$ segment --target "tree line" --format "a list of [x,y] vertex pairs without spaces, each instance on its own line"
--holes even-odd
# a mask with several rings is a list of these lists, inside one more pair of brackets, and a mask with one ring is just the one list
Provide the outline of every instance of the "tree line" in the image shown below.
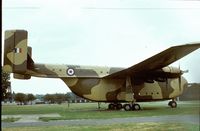
[[69,101],[71,97],[70,95],[66,94],[61,94],[55,93],[57,94],[46,94],[44,97],[44,101],[50,104],[60,104],[66,101]]
[[25,106],[29,101],[32,105],[32,101],[33,101],[37,98],[32,94],[26,94],[22,93],[18,93],[13,95],[14,97],[14,99],[17,103],[18,101],[20,105],[24,104]]
[[[4,72],[2,69],[1,76],[1,84],[2,88],[1,92],[2,98],[1,100],[5,102],[9,101],[10,102],[14,101],[19,103],[20,105],[24,104],[28,104],[30,101],[31,105],[33,100],[34,101],[36,98],[37,97],[32,94],[28,94],[20,93],[15,94],[13,91],[13,94],[11,90],[10,73]],[[55,104],[53,103],[61,104],[62,102],[70,100],[70,98],[73,98],[69,93],[65,94],[61,94],[55,93],[57,94],[46,94],[43,99],[44,102],[48,103],[52,103]]]
[[[60,104],[66,101],[72,100],[71,99],[71,98],[70,94],[66,93],[68,94],[55,93],[57,94],[48,94],[44,95],[42,99],[43,99],[42,102],[50,104]],[[21,105],[32,104],[33,101],[36,100],[36,96],[35,96],[32,94],[17,93],[17,94],[14,93],[13,95],[14,101],[20,104]]]

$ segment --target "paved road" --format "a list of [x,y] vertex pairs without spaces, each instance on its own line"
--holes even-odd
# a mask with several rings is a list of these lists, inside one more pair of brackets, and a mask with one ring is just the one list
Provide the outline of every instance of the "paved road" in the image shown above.
[[34,126],[49,126],[68,125],[104,125],[115,124],[132,123],[157,122],[169,122],[174,123],[172,122],[179,123],[185,123],[198,124],[200,123],[200,119],[198,115],[167,115],[163,116],[159,116],[143,117],[132,117],[122,118],[104,119],[87,119],[69,120],[64,120],[45,122],[34,121],[30,122],[28,121],[9,123],[2,122],[2,124],[1,124],[3,128],[8,127],[22,127],[27,126],[25,127]]
[[39,119],[39,117],[61,117],[59,114],[55,113],[51,114],[40,114],[26,115],[2,115],[1,117],[2,119],[9,118],[21,118],[19,120],[14,123],[29,123],[36,122],[40,122]]

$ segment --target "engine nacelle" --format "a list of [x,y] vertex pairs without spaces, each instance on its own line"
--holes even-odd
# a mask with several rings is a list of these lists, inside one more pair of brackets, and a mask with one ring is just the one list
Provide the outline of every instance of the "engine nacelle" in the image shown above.
[[181,76],[182,75],[182,71],[180,69],[176,67],[171,67],[167,66],[167,67],[162,68],[162,72],[160,72],[161,76],[165,76],[163,78],[167,77],[168,78],[177,78]]
[[14,76],[12,76],[16,79],[18,79],[27,80],[31,78],[31,76],[29,75],[25,75],[14,73]]
[[181,72],[182,71],[178,68],[176,67],[172,67],[169,66],[162,68],[163,71],[167,73],[180,74]]
[[169,78],[178,78],[183,74],[183,70],[182,72],[179,68],[175,67],[164,67],[161,69],[150,72],[147,74],[147,78],[156,79],[158,81],[162,81],[160,82],[167,81],[164,79]]

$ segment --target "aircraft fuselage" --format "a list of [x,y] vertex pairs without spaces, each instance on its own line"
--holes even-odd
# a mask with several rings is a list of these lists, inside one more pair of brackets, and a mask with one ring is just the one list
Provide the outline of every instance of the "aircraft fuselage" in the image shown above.
[[[119,102],[117,101],[125,102],[127,93],[126,88],[126,79],[120,78],[110,79],[112,78],[102,78],[111,73],[117,72],[124,69],[122,68],[116,68],[89,66],[66,65],[62,65],[34,64],[34,70],[28,70],[27,74],[38,77],[55,78],[59,78],[65,82],[65,83],[70,89],[73,92],[77,95],[84,98],[95,101],[110,102]],[[138,101],[150,101],[163,100],[175,98],[180,95],[181,95],[184,90],[187,86],[187,82],[185,78],[181,76],[181,85],[179,85],[179,78],[168,78],[163,81],[151,80],[151,82],[147,80],[143,79],[137,79],[131,78],[131,83],[134,89],[133,92],[134,98]]]

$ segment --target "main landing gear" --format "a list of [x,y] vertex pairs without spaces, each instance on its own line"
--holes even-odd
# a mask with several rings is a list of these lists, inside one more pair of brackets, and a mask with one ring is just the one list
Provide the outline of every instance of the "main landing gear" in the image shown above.
[[108,105],[108,109],[111,110],[121,110],[123,108],[122,105],[123,104],[117,103],[112,103]]
[[142,109],[141,108],[139,104],[125,104],[123,105],[119,103],[112,103],[108,105],[108,109],[111,110],[121,110],[122,108],[126,111],[136,110],[135,111]]

